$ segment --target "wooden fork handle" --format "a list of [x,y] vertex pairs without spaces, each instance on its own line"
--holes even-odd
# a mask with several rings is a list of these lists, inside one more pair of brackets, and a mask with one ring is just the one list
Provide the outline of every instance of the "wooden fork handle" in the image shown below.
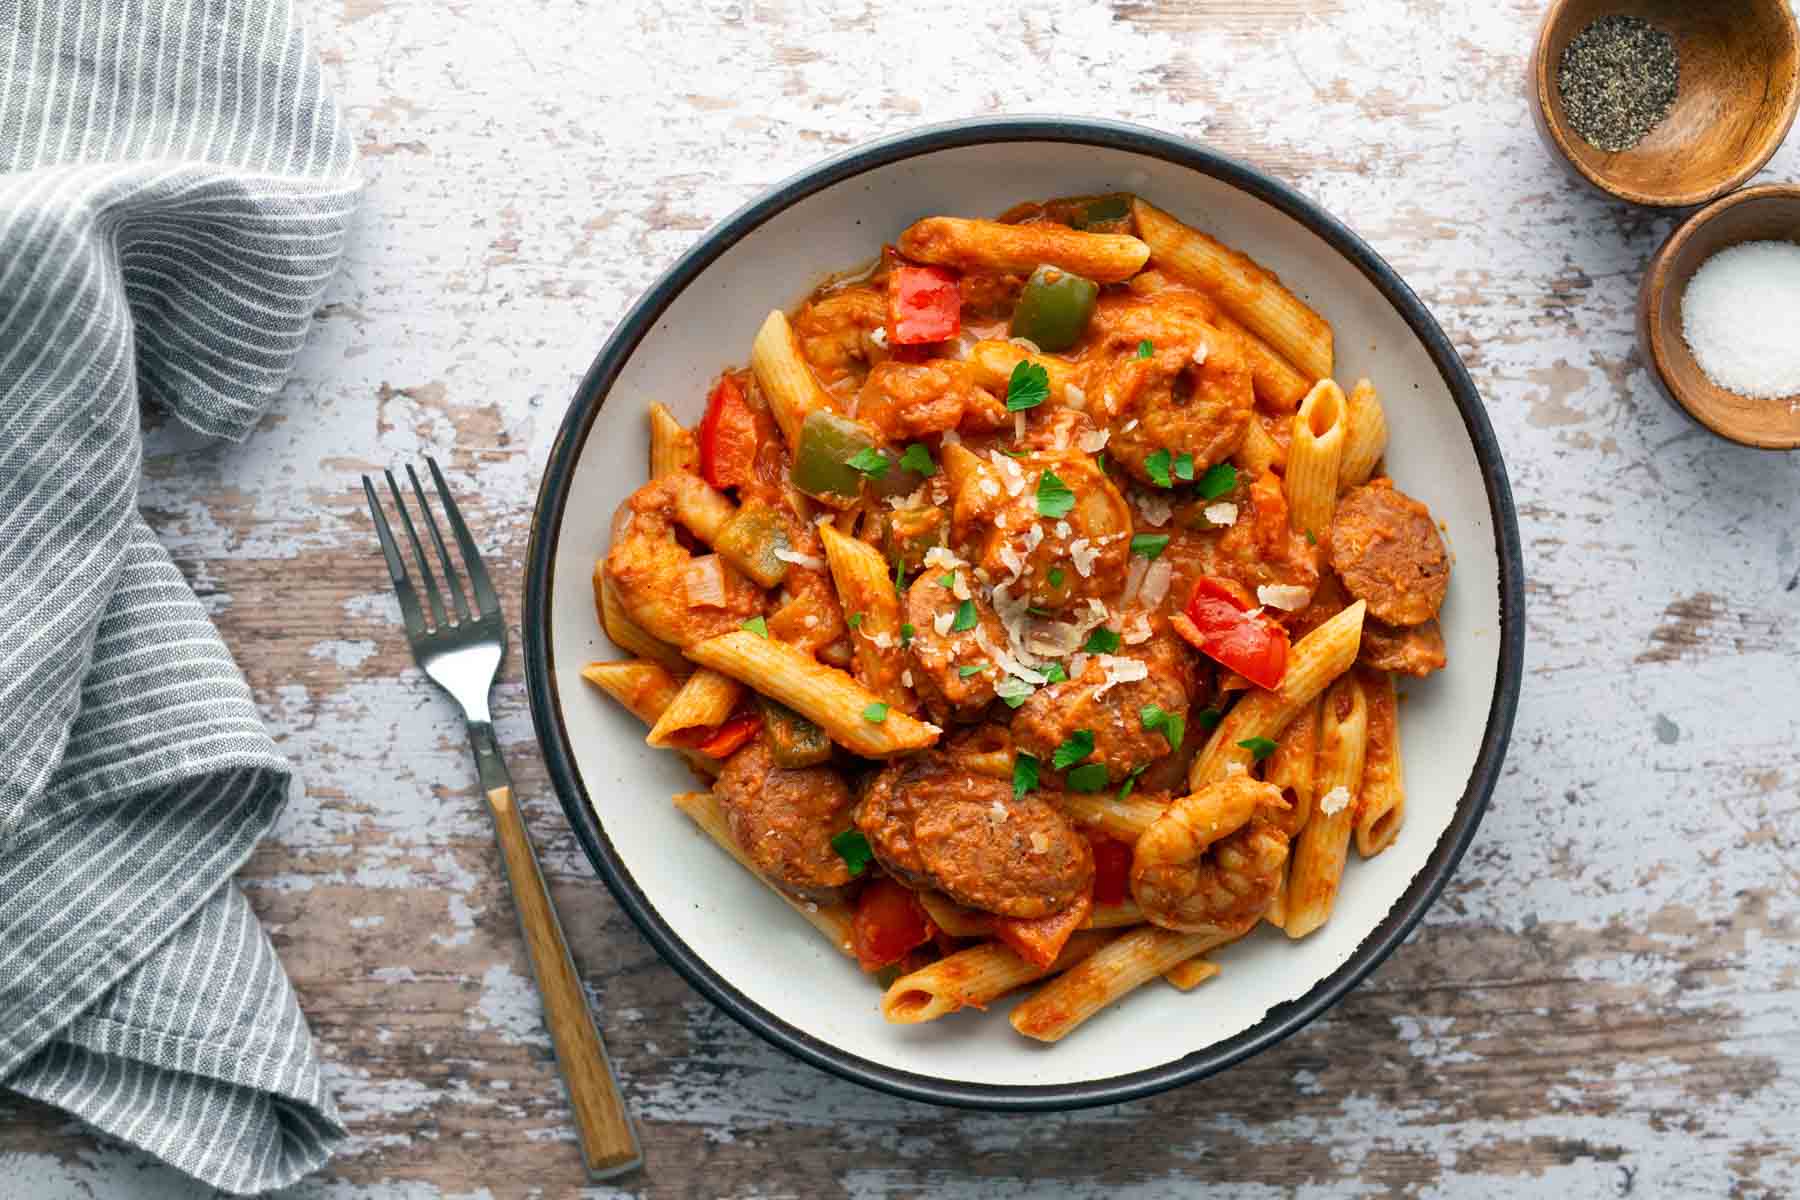
[[591,1178],[603,1179],[639,1166],[641,1155],[635,1133],[545,885],[524,821],[509,786],[487,792],[502,854],[557,1057],[569,1094],[583,1155]]

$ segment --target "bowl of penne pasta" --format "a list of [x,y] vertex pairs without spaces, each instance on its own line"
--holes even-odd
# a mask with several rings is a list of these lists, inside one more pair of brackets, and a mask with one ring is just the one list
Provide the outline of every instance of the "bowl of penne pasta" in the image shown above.
[[1442,329],[1394,271],[1336,218],[1256,169],[1169,134],[1092,119],[1004,118],[937,126],[851,150],[779,185],[699,240],[618,324],[573,399],[541,485],[528,556],[524,640],[532,715],[569,822],[600,875],[659,952],[710,1000],[772,1043],[845,1078],[930,1103],[1041,1110],[1117,1102],[1204,1077],[1284,1038],[1335,1002],[1405,938],[1456,868],[1498,777],[1521,681],[1522,559],[1505,467],[1476,390]]

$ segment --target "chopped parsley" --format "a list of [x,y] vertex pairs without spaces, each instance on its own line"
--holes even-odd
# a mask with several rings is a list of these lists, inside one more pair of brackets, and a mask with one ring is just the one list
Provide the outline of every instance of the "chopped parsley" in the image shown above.
[[1152,342],[1148,339],[1144,339],[1138,344],[1136,356],[1139,360],[1152,358],[1154,351],[1154,347]]
[[982,664],[976,664],[964,665],[958,668],[959,677],[966,679],[989,670],[989,664]]
[[1061,589],[1066,576],[1062,568],[1058,567],[1049,570],[1046,576],[1046,582],[1052,589]]
[[1005,407],[1012,412],[1022,411],[1041,405],[1049,396],[1049,383],[1047,370],[1042,366],[1023,359],[1015,366],[1010,375],[1006,394]]
[[1207,470],[1201,478],[1199,484],[1199,491],[1202,497],[1209,500],[1216,499],[1232,491],[1237,485],[1237,471],[1231,463],[1220,463]]
[[882,702],[874,702],[865,707],[862,714],[865,721],[878,724],[885,722],[889,711],[889,704]]
[[1100,763],[1088,763],[1069,771],[1064,778],[1069,790],[1080,793],[1094,793],[1104,789],[1108,781],[1106,767]]
[[859,628],[862,623],[864,614],[858,612],[849,614],[847,622],[850,628],[855,629]]
[[1305,531],[1306,539],[1309,545],[1317,545],[1317,539],[1314,533],[1311,529]]
[[1171,469],[1171,454],[1165,447],[1152,452],[1145,460],[1145,469],[1154,484],[1162,488],[1171,488],[1173,484],[1170,473]]
[[1106,450],[1102,449],[1098,454],[1096,458],[1096,464],[1099,470],[1104,474],[1110,472],[1110,466]]
[[1185,482],[1193,482],[1195,475],[1195,466],[1192,454],[1184,452],[1175,459],[1173,465],[1173,473],[1175,477]]
[[1102,626],[1091,631],[1083,646],[1084,651],[1091,654],[1110,654],[1118,650],[1122,643],[1120,634]]
[[765,618],[759,615],[742,622],[741,627],[765,639],[770,637]]
[[1058,683],[1067,681],[1068,675],[1061,663],[1052,662],[1047,665],[1042,672],[1045,676],[1047,683]]
[[951,627],[952,632],[965,632],[974,628],[977,623],[977,614],[972,599],[961,601]]
[[956,572],[949,572],[939,577],[938,583],[945,589],[953,589],[956,582]]
[[905,563],[903,559],[897,559],[894,564],[894,585],[897,593],[903,593],[905,589]]
[[1248,750],[1251,754],[1254,761],[1260,763],[1269,757],[1277,749],[1277,743],[1265,737],[1254,737],[1238,742],[1238,747]]
[[879,479],[885,476],[890,466],[889,459],[882,452],[872,448],[864,448],[847,460],[846,465],[859,472],[872,478]]
[[1167,712],[1154,703],[1142,707],[1139,712],[1143,727],[1147,731],[1155,732],[1160,731],[1172,749],[1179,748],[1185,736],[1185,721],[1179,714]]
[[1148,764],[1141,764],[1133,769],[1128,773],[1118,794],[1118,801],[1126,801],[1131,794],[1138,778],[1147,768]]
[[1194,719],[1199,728],[1209,731],[1216,727],[1222,720],[1223,714],[1220,710],[1212,708],[1206,708],[1193,715]]
[[834,835],[830,840],[831,846],[845,863],[852,877],[858,877],[865,871],[873,856],[871,847],[865,835],[859,830],[853,828]]
[[1050,610],[1034,606],[1029,606],[1026,611],[1030,615],[1040,617],[1048,617],[1053,615]]
[[903,623],[900,627],[900,640],[903,647],[909,645],[914,636],[916,631],[914,626],[910,623]]
[[1036,690],[1023,681],[1012,677],[1007,677],[995,685],[995,694],[1006,703],[1009,708],[1018,709]]
[[1083,729],[1074,730],[1054,751],[1052,765],[1055,770],[1067,770],[1093,753],[1095,742],[1094,731]]
[[913,443],[908,445],[898,461],[902,469],[912,471],[928,478],[936,474],[937,468],[927,447],[920,443]]
[[1059,519],[1067,515],[1073,508],[1075,499],[1074,492],[1051,470],[1045,469],[1040,476],[1036,491],[1036,507],[1041,516],[1053,519]]
[[1038,760],[1028,753],[1020,752],[1015,757],[1013,772],[1013,790],[1016,799],[1037,788],[1039,780],[1039,767]]
[[1160,556],[1171,540],[1170,535],[1154,534],[1135,534],[1130,541],[1130,553],[1154,560]]

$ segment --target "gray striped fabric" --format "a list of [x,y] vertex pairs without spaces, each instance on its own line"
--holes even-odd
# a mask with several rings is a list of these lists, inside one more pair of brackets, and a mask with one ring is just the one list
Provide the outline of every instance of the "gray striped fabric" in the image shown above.
[[321,1164],[345,1135],[321,1078],[316,1048],[274,951],[231,878],[282,808],[292,774],[262,726],[252,696],[202,607],[137,511],[140,400],[156,403],[208,436],[246,437],[285,378],[341,251],[358,192],[353,146],[287,0],[0,0],[0,1084],[64,1109],[216,1187],[241,1194],[286,1185]]

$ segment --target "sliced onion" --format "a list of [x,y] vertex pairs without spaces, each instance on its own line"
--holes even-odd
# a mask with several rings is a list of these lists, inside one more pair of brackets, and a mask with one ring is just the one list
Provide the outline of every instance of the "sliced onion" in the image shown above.
[[716,553],[693,558],[684,570],[684,582],[687,604],[691,607],[706,607],[723,608],[726,604],[726,584],[723,562]]

